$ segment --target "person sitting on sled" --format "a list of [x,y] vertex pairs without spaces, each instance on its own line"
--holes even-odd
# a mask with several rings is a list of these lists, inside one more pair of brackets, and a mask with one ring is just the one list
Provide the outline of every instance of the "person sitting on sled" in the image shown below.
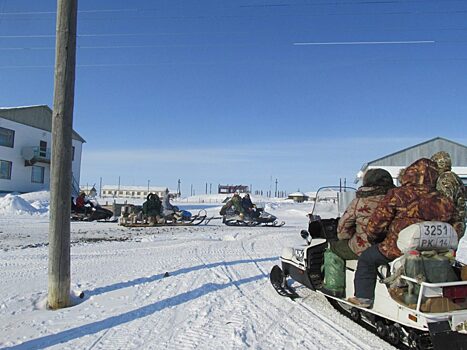
[[[384,240],[380,243],[373,245],[367,249],[359,256],[354,281],[355,296],[347,300],[353,304],[367,309],[373,305],[378,266],[387,264],[402,255],[397,245],[400,231],[412,224],[424,221],[438,221],[449,222],[454,211],[454,206],[452,201],[438,193],[435,188],[438,175],[436,163],[426,158],[421,158],[407,167],[400,176],[401,186],[390,190],[377,207],[370,218],[366,228],[366,233],[370,242]],[[384,235],[387,230],[387,235]]]
[[170,202],[170,198],[169,191],[170,190],[166,189],[162,204],[162,212],[164,217],[173,220],[188,220],[191,218],[192,214],[189,212],[185,210],[181,210],[178,206],[172,205]]
[[242,206],[245,212],[245,214],[251,217],[257,217],[259,216],[259,212],[257,209],[256,205],[252,203],[251,199],[249,194],[247,192],[242,199]]
[[158,195],[153,193],[149,193],[151,194],[148,194],[147,199],[143,204],[142,210],[143,214],[148,220],[151,223],[157,223],[162,220],[162,204],[160,199]]
[[245,211],[242,205],[242,199],[238,193],[236,192],[228,202],[222,207],[220,211],[220,215],[226,215],[228,209],[229,209],[233,207],[235,212],[235,214],[237,214],[242,218],[244,217]]
[[379,203],[384,197],[389,190],[395,187],[393,181],[392,177],[389,172],[383,169],[369,169],[363,178],[363,184],[356,192],[356,198],[353,199],[340,219],[337,228],[337,233],[339,240],[330,243],[330,248],[325,252],[324,259],[324,264],[325,280],[322,290],[324,293],[340,297],[343,297],[345,293],[345,260],[356,260],[360,254],[370,246],[365,229],[370,217]]

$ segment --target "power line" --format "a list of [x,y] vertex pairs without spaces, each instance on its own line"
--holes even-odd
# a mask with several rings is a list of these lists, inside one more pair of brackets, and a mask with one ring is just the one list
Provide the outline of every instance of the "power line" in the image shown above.
[[321,45],[376,45],[399,44],[433,44],[437,41],[429,40],[418,40],[414,41],[360,41],[338,42],[297,42],[292,45],[298,46]]

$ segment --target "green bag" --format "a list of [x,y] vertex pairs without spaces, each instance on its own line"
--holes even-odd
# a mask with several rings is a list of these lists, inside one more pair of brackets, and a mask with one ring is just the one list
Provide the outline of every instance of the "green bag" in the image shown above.
[[324,263],[323,267],[324,271],[324,283],[323,287],[331,291],[338,292],[345,292],[345,261],[340,257],[327,248],[324,254]]

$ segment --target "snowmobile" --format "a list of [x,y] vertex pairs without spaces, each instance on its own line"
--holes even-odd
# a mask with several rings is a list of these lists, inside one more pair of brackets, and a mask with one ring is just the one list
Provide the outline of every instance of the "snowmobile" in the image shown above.
[[102,207],[99,204],[91,206],[86,206],[84,211],[78,211],[72,207],[71,214],[71,221],[95,221],[104,222],[110,221],[113,216],[113,212],[112,211]]
[[[326,294],[321,290],[325,276],[322,269],[324,254],[329,242],[337,239],[337,227],[338,219],[322,219],[310,213],[309,230],[301,230],[301,237],[306,240],[305,246],[284,248],[280,256],[281,266],[276,265],[271,269],[270,278],[272,285],[280,295],[294,299],[301,297],[286,279],[289,278],[310,289],[324,295],[336,309],[361,325],[371,330],[394,346],[401,348],[420,349],[443,349],[458,350],[467,349],[467,281],[461,280],[459,270],[452,267],[450,261],[446,264],[446,258],[441,258],[448,247],[453,249],[457,248],[457,235],[452,227],[447,223],[427,221],[411,225],[399,233],[398,247],[405,247],[405,251],[417,252],[412,256],[407,254],[379,268],[374,301],[372,308],[361,308],[349,302],[344,298]],[[345,297],[354,296],[354,287],[353,280],[358,260],[350,260],[346,262]],[[423,258],[424,253],[434,254],[434,258]]]
[[212,218],[207,218],[207,212],[203,209],[198,212],[198,214],[194,215],[187,211],[183,210],[164,210],[162,217],[152,218],[144,217],[141,206],[131,205],[124,205],[119,220],[119,225],[127,227],[148,227],[171,226],[194,226],[199,225],[204,222],[206,225]]
[[253,227],[251,226],[270,227],[281,227],[285,225],[285,222],[278,222],[277,217],[269,213],[265,212],[263,208],[255,208],[256,210],[251,214],[240,214],[236,211],[234,207],[232,207],[225,210],[225,212],[222,217],[223,223],[229,226],[246,226]]

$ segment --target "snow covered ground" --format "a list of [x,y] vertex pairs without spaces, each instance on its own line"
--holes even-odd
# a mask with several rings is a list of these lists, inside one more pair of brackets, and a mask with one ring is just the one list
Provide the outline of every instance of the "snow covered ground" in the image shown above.
[[[72,288],[74,292],[84,291],[85,296],[75,306],[51,312],[45,308],[47,285],[47,265],[48,203],[47,193],[0,197],[0,349],[282,349],[392,349],[392,347],[335,311],[322,296],[296,285],[302,298],[295,302],[279,296],[270,285],[267,272],[277,263],[282,246],[301,244],[300,230],[307,227],[306,213],[312,208],[310,203],[299,204],[282,202],[267,204],[265,209],[287,223],[282,228],[239,228],[224,226],[219,220],[210,222],[208,226],[151,228],[123,228],[114,223],[72,222]],[[335,216],[336,209],[333,203],[319,203],[315,211],[325,217]],[[210,214],[217,214],[219,206],[207,209]]]

